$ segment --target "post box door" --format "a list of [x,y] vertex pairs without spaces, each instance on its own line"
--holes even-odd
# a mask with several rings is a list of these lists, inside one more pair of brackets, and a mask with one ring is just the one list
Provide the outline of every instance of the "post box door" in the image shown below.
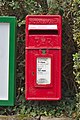
[[[61,99],[61,50],[57,50],[53,51],[54,50],[49,50],[47,56],[46,54],[44,55],[39,54],[39,50],[30,50],[26,52],[26,58],[27,56],[26,60],[30,61],[28,63],[26,63],[27,68],[26,66],[25,71],[27,73],[26,80],[26,89],[27,87],[26,92],[26,99],[29,100],[57,100]],[[46,62],[43,61],[47,60],[46,61]],[[30,60],[29,59],[30,57]]]

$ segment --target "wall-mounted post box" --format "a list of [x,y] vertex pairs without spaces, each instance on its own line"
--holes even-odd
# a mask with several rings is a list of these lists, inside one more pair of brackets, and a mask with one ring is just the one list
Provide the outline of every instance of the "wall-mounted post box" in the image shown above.
[[12,106],[14,105],[15,95],[15,49],[16,43],[15,45],[16,41],[15,37],[16,23],[16,19],[15,17],[5,16],[0,16],[0,106]]
[[62,25],[61,16],[57,15],[31,15],[26,17],[26,53],[25,55],[26,59],[25,64],[26,62],[25,69],[25,96],[27,100],[59,100],[61,97],[61,53],[62,41],[61,37],[62,31]]

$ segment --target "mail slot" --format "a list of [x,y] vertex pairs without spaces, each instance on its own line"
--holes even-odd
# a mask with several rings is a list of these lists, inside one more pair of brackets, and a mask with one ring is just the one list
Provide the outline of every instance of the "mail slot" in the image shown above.
[[61,35],[62,37],[62,23],[61,16],[59,15],[28,15],[30,16],[26,16],[26,33],[25,58],[25,94],[26,100],[57,100],[61,99],[61,56],[62,40]]

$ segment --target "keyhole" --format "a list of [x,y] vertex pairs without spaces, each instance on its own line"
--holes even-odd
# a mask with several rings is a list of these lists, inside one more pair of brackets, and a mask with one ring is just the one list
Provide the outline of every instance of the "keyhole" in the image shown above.
[[34,76],[34,72],[32,72],[33,77]]

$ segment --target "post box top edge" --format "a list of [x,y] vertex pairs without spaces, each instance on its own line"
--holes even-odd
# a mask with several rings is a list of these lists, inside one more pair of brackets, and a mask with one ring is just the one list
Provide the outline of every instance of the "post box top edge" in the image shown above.
[[29,18],[38,18],[36,17],[41,18],[50,18],[48,17],[53,18],[62,18],[62,16],[60,15],[28,15],[27,14],[26,19]]

